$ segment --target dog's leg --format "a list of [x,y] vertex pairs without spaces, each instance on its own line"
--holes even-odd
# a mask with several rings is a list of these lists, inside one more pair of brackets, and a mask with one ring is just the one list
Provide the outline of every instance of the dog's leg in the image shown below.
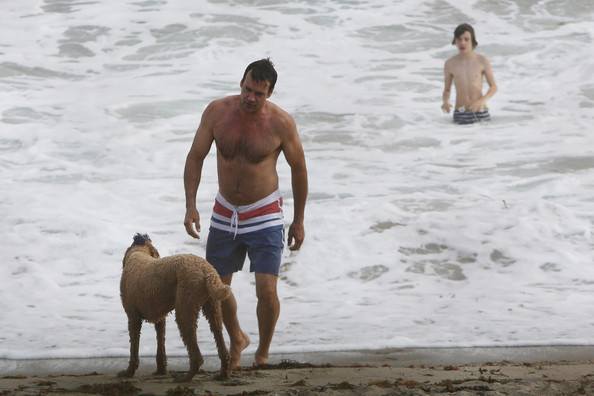
[[224,339],[222,329],[223,329],[221,305],[220,301],[213,301],[211,298],[203,307],[203,312],[210,325],[210,329],[214,336],[219,357],[221,362],[220,375],[221,378],[228,378],[229,374],[229,354]]
[[157,339],[157,351],[156,358],[157,370],[152,374],[157,375],[162,375],[166,374],[167,370],[166,371],[167,362],[165,346],[165,342],[166,320],[164,319],[155,323],[155,327]]
[[197,327],[197,319],[199,310],[192,304],[187,303],[192,300],[189,296],[185,295],[176,301],[182,301],[182,303],[176,306],[176,321],[183,341],[188,351],[190,367],[188,372],[184,377],[176,378],[176,382],[185,382],[190,381],[199,370],[203,363],[203,359],[197,343],[197,337],[196,333]]
[[128,318],[128,328],[130,340],[130,356],[129,365],[127,369],[118,373],[118,377],[132,377],[139,365],[139,359],[138,355],[140,334],[141,333],[142,319],[139,317],[134,316]]

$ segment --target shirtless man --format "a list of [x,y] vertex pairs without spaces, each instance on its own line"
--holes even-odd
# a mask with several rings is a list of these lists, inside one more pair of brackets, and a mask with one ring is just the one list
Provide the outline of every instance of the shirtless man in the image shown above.
[[[448,113],[452,110],[449,102],[451,86],[453,80],[456,90],[456,99],[454,115],[454,122],[458,124],[469,124],[479,121],[488,121],[490,117],[486,104],[489,99],[497,92],[497,88],[490,63],[485,57],[473,51],[478,46],[473,27],[468,24],[461,24],[455,30],[452,44],[457,46],[459,53],[445,62],[444,73],[445,87],[444,85],[442,110]],[[490,88],[485,95],[482,94],[483,77],[484,75]]]
[[[199,239],[200,217],[195,203],[203,164],[214,140],[217,150],[217,162],[219,193],[216,198],[207,241],[206,258],[217,270],[225,284],[231,284],[233,273],[241,269],[247,252],[250,259],[250,271],[255,273],[259,335],[259,345],[255,354],[255,365],[267,364],[270,345],[280,310],[280,305],[277,294],[277,282],[284,240],[284,223],[282,211],[282,198],[278,190],[277,158],[282,151],[290,167],[294,202],[294,216],[288,232],[289,250],[299,250],[304,239],[304,212],[308,188],[306,164],[303,150],[293,117],[268,100],[273,91],[278,75],[269,59],[262,59],[247,66],[240,84],[240,94],[212,101],[204,111],[185,164],[184,181],[186,200],[186,212],[184,223],[187,233]],[[222,302],[223,320],[230,338],[230,368],[239,367],[241,353],[251,342],[238,323],[236,298],[232,297]]]

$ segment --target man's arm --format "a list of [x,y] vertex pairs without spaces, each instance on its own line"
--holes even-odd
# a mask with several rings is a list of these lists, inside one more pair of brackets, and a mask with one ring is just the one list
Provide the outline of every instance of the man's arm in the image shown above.
[[479,111],[486,107],[487,102],[497,91],[497,85],[496,85],[491,65],[489,61],[485,57],[481,57],[484,69],[483,73],[489,86],[488,92],[484,95],[477,101],[471,105],[471,111]]
[[444,89],[442,97],[442,105],[441,107],[443,111],[449,113],[451,110],[451,105],[449,102],[451,91],[451,87],[453,80],[453,75],[450,70],[449,63],[450,62],[446,62],[444,66]]
[[213,104],[211,103],[203,113],[200,124],[195,135],[192,145],[186,159],[184,174],[184,184],[186,203],[186,212],[184,222],[185,229],[189,235],[195,238],[199,238],[200,226],[200,220],[199,213],[196,207],[196,197],[198,188],[201,178],[201,173],[204,160],[210,150],[214,138],[210,121]]
[[294,120],[287,114],[286,129],[283,133],[282,146],[282,150],[287,161],[291,169],[291,176],[294,205],[294,217],[288,233],[288,244],[290,250],[298,250],[301,246],[305,237],[304,226],[304,213],[308,190],[308,180],[307,171],[303,148],[300,140]]

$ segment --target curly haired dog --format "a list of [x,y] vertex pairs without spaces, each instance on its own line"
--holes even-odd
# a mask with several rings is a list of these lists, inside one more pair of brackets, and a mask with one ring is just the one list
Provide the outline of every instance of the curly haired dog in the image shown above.
[[201,309],[209,324],[215,340],[221,364],[220,375],[224,378],[228,376],[229,368],[229,355],[225,345],[222,330],[222,317],[220,301],[229,297],[231,293],[230,287],[222,283],[216,271],[206,260],[191,254],[184,254],[161,258],[147,234],[135,234],[133,244],[126,250],[123,260],[123,268],[120,286],[123,307],[128,317],[128,327],[130,339],[130,358],[128,368],[117,375],[124,377],[132,377],[139,365],[138,353],[140,333],[143,320],[154,323],[157,335],[156,374],[166,374],[165,329],[166,315],[175,308],[176,321],[183,341],[188,350],[190,367],[188,373],[177,381],[190,381],[202,365],[203,358],[198,347],[196,334],[198,314]]

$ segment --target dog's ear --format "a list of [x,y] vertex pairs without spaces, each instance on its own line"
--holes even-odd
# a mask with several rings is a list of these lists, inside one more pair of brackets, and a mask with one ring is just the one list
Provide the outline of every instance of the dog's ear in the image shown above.
[[151,243],[148,244],[149,250],[149,252],[152,257],[156,258],[160,258],[159,252],[157,250]]
[[122,264],[122,268],[126,267],[125,266],[125,264],[126,258],[129,252],[132,248],[132,246],[131,246],[127,248],[123,257]]

